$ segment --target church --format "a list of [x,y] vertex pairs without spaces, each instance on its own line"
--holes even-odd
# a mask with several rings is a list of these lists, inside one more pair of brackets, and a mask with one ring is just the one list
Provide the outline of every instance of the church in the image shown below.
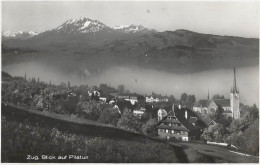
[[234,74],[233,87],[231,88],[230,95],[230,99],[214,99],[210,100],[208,94],[208,99],[206,100],[199,100],[193,107],[193,111],[197,112],[197,111],[203,114],[212,113],[216,112],[216,111],[218,107],[222,107],[224,111],[223,114],[227,116],[231,117],[235,119],[239,119],[240,118],[239,103],[239,89],[237,88],[236,81],[236,70],[234,67]]

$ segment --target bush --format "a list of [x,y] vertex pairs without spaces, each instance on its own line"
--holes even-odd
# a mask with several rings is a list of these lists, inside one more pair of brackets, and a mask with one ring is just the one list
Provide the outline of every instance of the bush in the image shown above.
[[116,126],[119,119],[121,115],[120,114],[118,109],[117,108],[113,108],[110,104],[110,106],[104,109],[101,113],[99,118],[99,122],[106,124],[110,124]]
[[123,128],[124,129],[129,130],[133,132],[141,132],[141,125],[143,125],[139,122],[137,117],[133,115],[132,111],[129,109],[125,109],[123,113],[117,123],[117,127]]
[[100,103],[96,102],[98,101],[93,100],[92,101],[88,101],[82,102],[81,103],[77,105],[77,112],[82,115],[86,118],[91,120],[95,120],[95,121],[99,119],[101,111],[101,108]]
[[157,120],[158,119],[154,118],[149,120],[142,126],[142,130],[143,134],[151,136],[157,136],[157,127],[156,129],[155,124],[157,124]]

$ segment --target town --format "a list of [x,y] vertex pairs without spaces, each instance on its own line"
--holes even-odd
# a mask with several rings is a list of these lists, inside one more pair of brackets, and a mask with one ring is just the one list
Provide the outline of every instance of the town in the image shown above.
[[226,99],[218,94],[215,94],[211,99],[208,92],[207,99],[196,101],[195,95],[182,94],[180,99],[176,99],[173,95],[168,96],[164,96],[154,93],[151,95],[141,95],[136,93],[132,93],[125,89],[124,85],[119,85],[117,89],[101,83],[99,87],[95,86],[90,87],[86,85],[76,86],[71,86],[69,82],[58,85],[54,85],[50,82],[42,82],[38,79],[34,78],[27,78],[26,74],[22,77],[11,77],[8,73],[2,72],[2,102],[9,103],[22,107],[34,110],[74,116],[91,120],[121,128],[133,132],[137,132],[149,136],[170,141],[204,141],[220,143],[224,143],[245,150],[250,153],[255,153],[259,150],[251,146],[245,146],[246,142],[241,143],[241,138],[243,138],[250,129],[254,136],[247,138],[251,140],[256,136],[252,130],[252,125],[258,118],[258,109],[255,105],[251,107],[241,104],[239,98],[239,90],[236,84],[236,71],[234,68],[234,76],[229,99]]
[[35,2],[13,1],[1,1],[2,10],[1,53],[1,163],[152,163],[259,163],[259,16],[259,1],[206,2],[172,1],[86,1],[39,1]]

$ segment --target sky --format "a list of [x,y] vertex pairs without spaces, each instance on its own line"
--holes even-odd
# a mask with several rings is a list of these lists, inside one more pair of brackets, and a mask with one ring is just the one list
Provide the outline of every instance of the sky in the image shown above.
[[227,35],[258,38],[259,36],[259,1],[217,1],[213,2],[207,1],[196,2],[192,1],[172,1],[162,2],[154,1],[150,2],[140,1],[109,1],[111,2],[103,1],[73,1],[37,1],[33,2],[27,1],[4,1],[2,4],[2,31],[30,31],[43,32],[57,27],[69,19],[84,17],[98,20],[109,26],[135,24],[140,25],[160,31],[168,30],[173,31],[179,29],[184,29],[202,33],[221,35]]

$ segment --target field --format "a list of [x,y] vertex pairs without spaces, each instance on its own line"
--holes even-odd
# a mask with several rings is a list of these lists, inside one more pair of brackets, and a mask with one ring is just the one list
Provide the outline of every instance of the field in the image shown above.
[[[34,126],[26,121],[22,122],[10,121],[3,117],[2,120],[2,162],[29,162],[33,163],[46,162],[100,162],[98,163],[107,162],[105,163],[113,162],[130,163],[155,162],[161,163],[174,162],[182,162],[182,160],[176,156],[176,152],[180,152],[177,146],[176,148],[162,142],[158,142],[143,138],[132,139],[132,140],[112,138],[101,136],[86,135],[74,134],[56,129],[43,128],[38,126]],[[67,155],[88,156],[88,159],[71,159],[57,160],[58,156],[65,156]],[[56,156],[56,159],[50,160],[45,160],[41,159],[42,155]],[[39,158],[38,160],[32,159],[27,159],[28,155],[32,155],[33,158]]]

